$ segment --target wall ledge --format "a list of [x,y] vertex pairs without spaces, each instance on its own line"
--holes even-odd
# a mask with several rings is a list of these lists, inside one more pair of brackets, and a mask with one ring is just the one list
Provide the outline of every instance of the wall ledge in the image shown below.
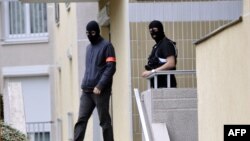
[[229,28],[243,21],[243,19],[241,15],[239,18],[231,22],[220,27],[208,34],[204,37],[192,43],[195,45],[197,45],[207,40],[221,32],[224,31],[224,30]]
[[17,66],[3,67],[2,69],[2,73],[3,77],[15,77],[32,76],[44,76],[44,75],[48,76],[49,74],[49,70],[50,66],[48,65],[36,65],[34,66]]

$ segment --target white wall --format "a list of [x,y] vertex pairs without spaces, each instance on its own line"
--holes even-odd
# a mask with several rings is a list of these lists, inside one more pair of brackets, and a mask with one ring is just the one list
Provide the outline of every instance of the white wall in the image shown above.
[[111,0],[110,2],[111,32],[111,42],[113,43],[116,53],[117,68],[116,72],[114,76],[113,87],[112,102],[113,120],[114,136],[115,140],[124,141],[129,141],[133,140],[132,133],[132,103],[131,80],[131,76],[130,43],[129,20],[129,4],[128,0]]
[[223,141],[223,126],[226,124],[249,124],[250,122],[250,67],[249,57],[250,51],[249,47],[250,41],[250,18],[249,14],[250,12],[249,1],[245,0],[244,7],[243,21],[227,29],[205,41],[197,45],[196,49],[197,61],[197,78],[198,100],[198,109],[199,141]]

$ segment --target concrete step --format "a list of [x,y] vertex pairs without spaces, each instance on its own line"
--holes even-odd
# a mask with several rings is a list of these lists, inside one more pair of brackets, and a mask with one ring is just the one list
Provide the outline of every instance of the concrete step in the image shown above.
[[158,111],[154,111],[154,113],[152,117],[152,122],[155,123],[162,123],[173,122],[179,124],[184,124],[188,121],[189,122],[193,122],[196,126],[197,124],[198,123],[194,123],[198,121],[197,118],[198,117],[197,113],[197,109],[177,109],[179,110],[173,109],[175,110],[167,110],[163,111],[159,110]]
[[196,109],[197,107],[197,99],[195,98],[183,98],[169,99],[165,98],[167,99],[153,99],[153,106],[155,109],[156,110],[165,110],[172,109],[170,110],[179,109],[186,109],[191,108]]
[[171,88],[165,89],[167,88],[164,88],[160,89],[153,89],[149,90],[152,94],[152,98],[155,99],[169,99],[186,98],[197,98],[197,90],[192,88]]
[[[198,125],[197,102],[197,90],[188,88],[170,88],[166,89],[153,89],[146,91],[142,93],[143,99],[145,105],[148,118],[151,124],[160,123],[165,123],[168,131],[170,140],[173,141],[198,141]],[[154,133],[159,131],[155,130]]]

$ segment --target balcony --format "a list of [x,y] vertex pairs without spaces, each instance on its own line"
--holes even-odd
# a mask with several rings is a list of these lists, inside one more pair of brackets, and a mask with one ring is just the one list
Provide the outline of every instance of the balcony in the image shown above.
[[53,122],[51,121],[47,121],[49,122],[30,122],[26,123],[27,136],[28,136],[29,141],[49,141],[53,140],[51,138],[51,130]]
[[[135,89],[135,95],[143,131],[143,139],[146,141],[192,141],[198,141],[198,126],[197,103],[197,88],[156,88],[157,84],[155,83],[155,88],[148,87],[148,89],[140,94],[139,93],[138,89]],[[148,86],[150,86],[150,81],[149,79],[155,77],[154,82],[157,82],[157,75],[168,75],[172,74],[179,75],[195,75],[195,71],[164,71],[160,72],[157,72],[148,77]]]

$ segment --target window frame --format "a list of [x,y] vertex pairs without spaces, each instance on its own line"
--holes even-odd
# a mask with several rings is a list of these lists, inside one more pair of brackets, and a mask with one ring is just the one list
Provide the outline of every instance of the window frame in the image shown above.
[[[48,42],[49,30],[48,25],[48,13],[46,12],[47,16],[47,32],[41,33],[31,33],[31,25],[30,21],[31,19],[30,8],[30,4],[26,3],[24,3],[24,15],[25,33],[23,34],[10,34],[10,26],[9,7],[9,2],[14,1],[19,1],[17,0],[5,0],[7,1],[2,1],[2,16],[3,20],[2,31],[3,40],[3,44],[12,44],[27,43],[46,42]],[[46,11],[47,11],[48,11],[48,7],[46,7]]]

